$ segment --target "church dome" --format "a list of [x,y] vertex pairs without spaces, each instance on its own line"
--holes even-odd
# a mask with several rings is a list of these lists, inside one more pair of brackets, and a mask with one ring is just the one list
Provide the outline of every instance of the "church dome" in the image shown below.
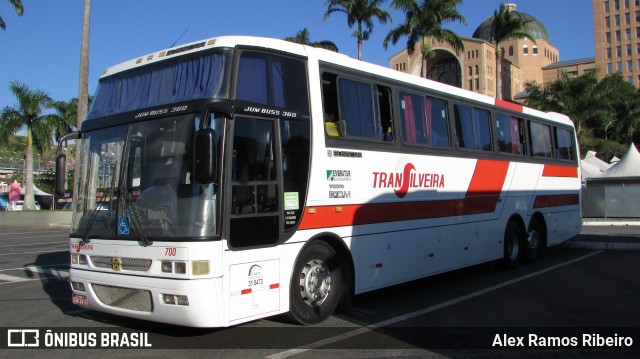
[[[534,17],[528,14],[516,11],[516,4],[507,4],[503,5],[511,9],[511,14],[518,17],[527,23],[525,27],[526,32],[534,36],[536,40],[542,39],[551,45],[551,38],[545,26],[538,20]],[[482,23],[475,31],[472,36],[474,38],[481,39],[493,44],[491,34],[492,25],[494,20],[494,15],[482,22]]]

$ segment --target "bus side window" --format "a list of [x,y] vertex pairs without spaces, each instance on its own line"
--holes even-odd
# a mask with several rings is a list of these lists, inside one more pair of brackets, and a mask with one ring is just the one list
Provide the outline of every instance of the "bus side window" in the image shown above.
[[392,94],[390,88],[384,86],[378,85],[377,87],[380,124],[381,130],[379,139],[383,141],[389,142],[394,140],[393,129]]
[[424,109],[425,109],[424,100],[421,96],[403,92],[400,92],[400,119],[402,130],[402,138],[405,143],[413,144],[422,143],[426,144],[427,135],[424,129],[425,118]]
[[374,88],[371,84],[347,78],[342,77],[338,79],[338,94],[340,114],[339,127],[339,131],[342,136],[355,137],[373,139],[378,139],[381,130],[378,118],[378,109],[374,101]]
[[531,148],[533,156],[537,157],[552,158],[552,150],[551,131],[551,127],[547,125],[531,121],[530,120],[529,125],[531,144]]
[[447,117],[447,105],[446,101],[434,98],[427,97],[425,102],[427,119],[427,133],[429,134],[430,138],[429,144],[433,146],[442,147],[449,147],[449,127]]
[[496,133],[498,149],[501,153],[506,153],[524,156],[525,152],[524,124],[522,119],[513,117],[503,114],[497,113],[495,117],[496,129],[497,133]]
[[308,115],[309,111],[308,89],[306,79],[306,69],[304,61],[269,54],[249,52],[244,52],[241,57],[239,65],[237,85],[237,98],[246,101],[281,108],[295,112],[302,116]]
[[456,133],[457,145],[461,148],[486,151],[492,151],[493,149],[491,134],[490,116],[488,111],[476,108],[459,105],[455,105]]
[[337,81],[337,75],[330,73],[323,73],[322,78],[322,93],[324,109],[324,115],[325,129],[328,136],[333,137],[340,137],[339,126],[339,109],[338,104]]
[[555,141],[556,155],[556,159],[563,160],[575,160],[574,156],[575,150],[573,142],[573,134],[570,130],[561,128],[555,127]]

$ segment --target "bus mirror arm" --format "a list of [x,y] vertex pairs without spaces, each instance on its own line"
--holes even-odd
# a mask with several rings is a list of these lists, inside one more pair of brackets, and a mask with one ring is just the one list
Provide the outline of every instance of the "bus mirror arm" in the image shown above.
[[55,191],[56,195],[61,196],[65,196],[66,184],[66,148],[62,147],[66,145],[67,141],[74,140],[79,138],[79,132],[72,132],[62,137],[58,142],[57,153],[56,157],[55,178]]
[[210,104],[208,108],[209,112],[213,112],[214,113],[223,115],[225,117],[229,118],[233,118],[235,104],[231,102],[227,101],[222,101],[224,102],[215,102]]
[[210,128],[205,128],[197,131],[195,135],[194,146],[194,176],[197,181],[203,184],[213,183],[217,176],[216,131]]

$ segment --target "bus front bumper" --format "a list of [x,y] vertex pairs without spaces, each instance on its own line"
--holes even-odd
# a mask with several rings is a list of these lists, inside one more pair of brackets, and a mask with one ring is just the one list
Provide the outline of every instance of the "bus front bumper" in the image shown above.
[[70,278],[72,290],[72,302],[77,305],[89,309],[122,316],[157,322],[193,327],[219,327],[228,325],[222,316],[222,292],[223,283],[222,278],[211,278],[183,280],[124,275],[83,270],[71,267]]

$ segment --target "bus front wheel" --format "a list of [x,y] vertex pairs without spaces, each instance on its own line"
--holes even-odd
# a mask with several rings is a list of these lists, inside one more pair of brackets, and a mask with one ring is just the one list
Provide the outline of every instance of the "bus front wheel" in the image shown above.
[[296,322],[307,325],[319,323],[328,318],[334,311],[339,301],[342,278],[341,267],[339,257],[334,249],[328,244],[322,241],[317,241],[304,248],[295,265],[290,288],[290,315]]

